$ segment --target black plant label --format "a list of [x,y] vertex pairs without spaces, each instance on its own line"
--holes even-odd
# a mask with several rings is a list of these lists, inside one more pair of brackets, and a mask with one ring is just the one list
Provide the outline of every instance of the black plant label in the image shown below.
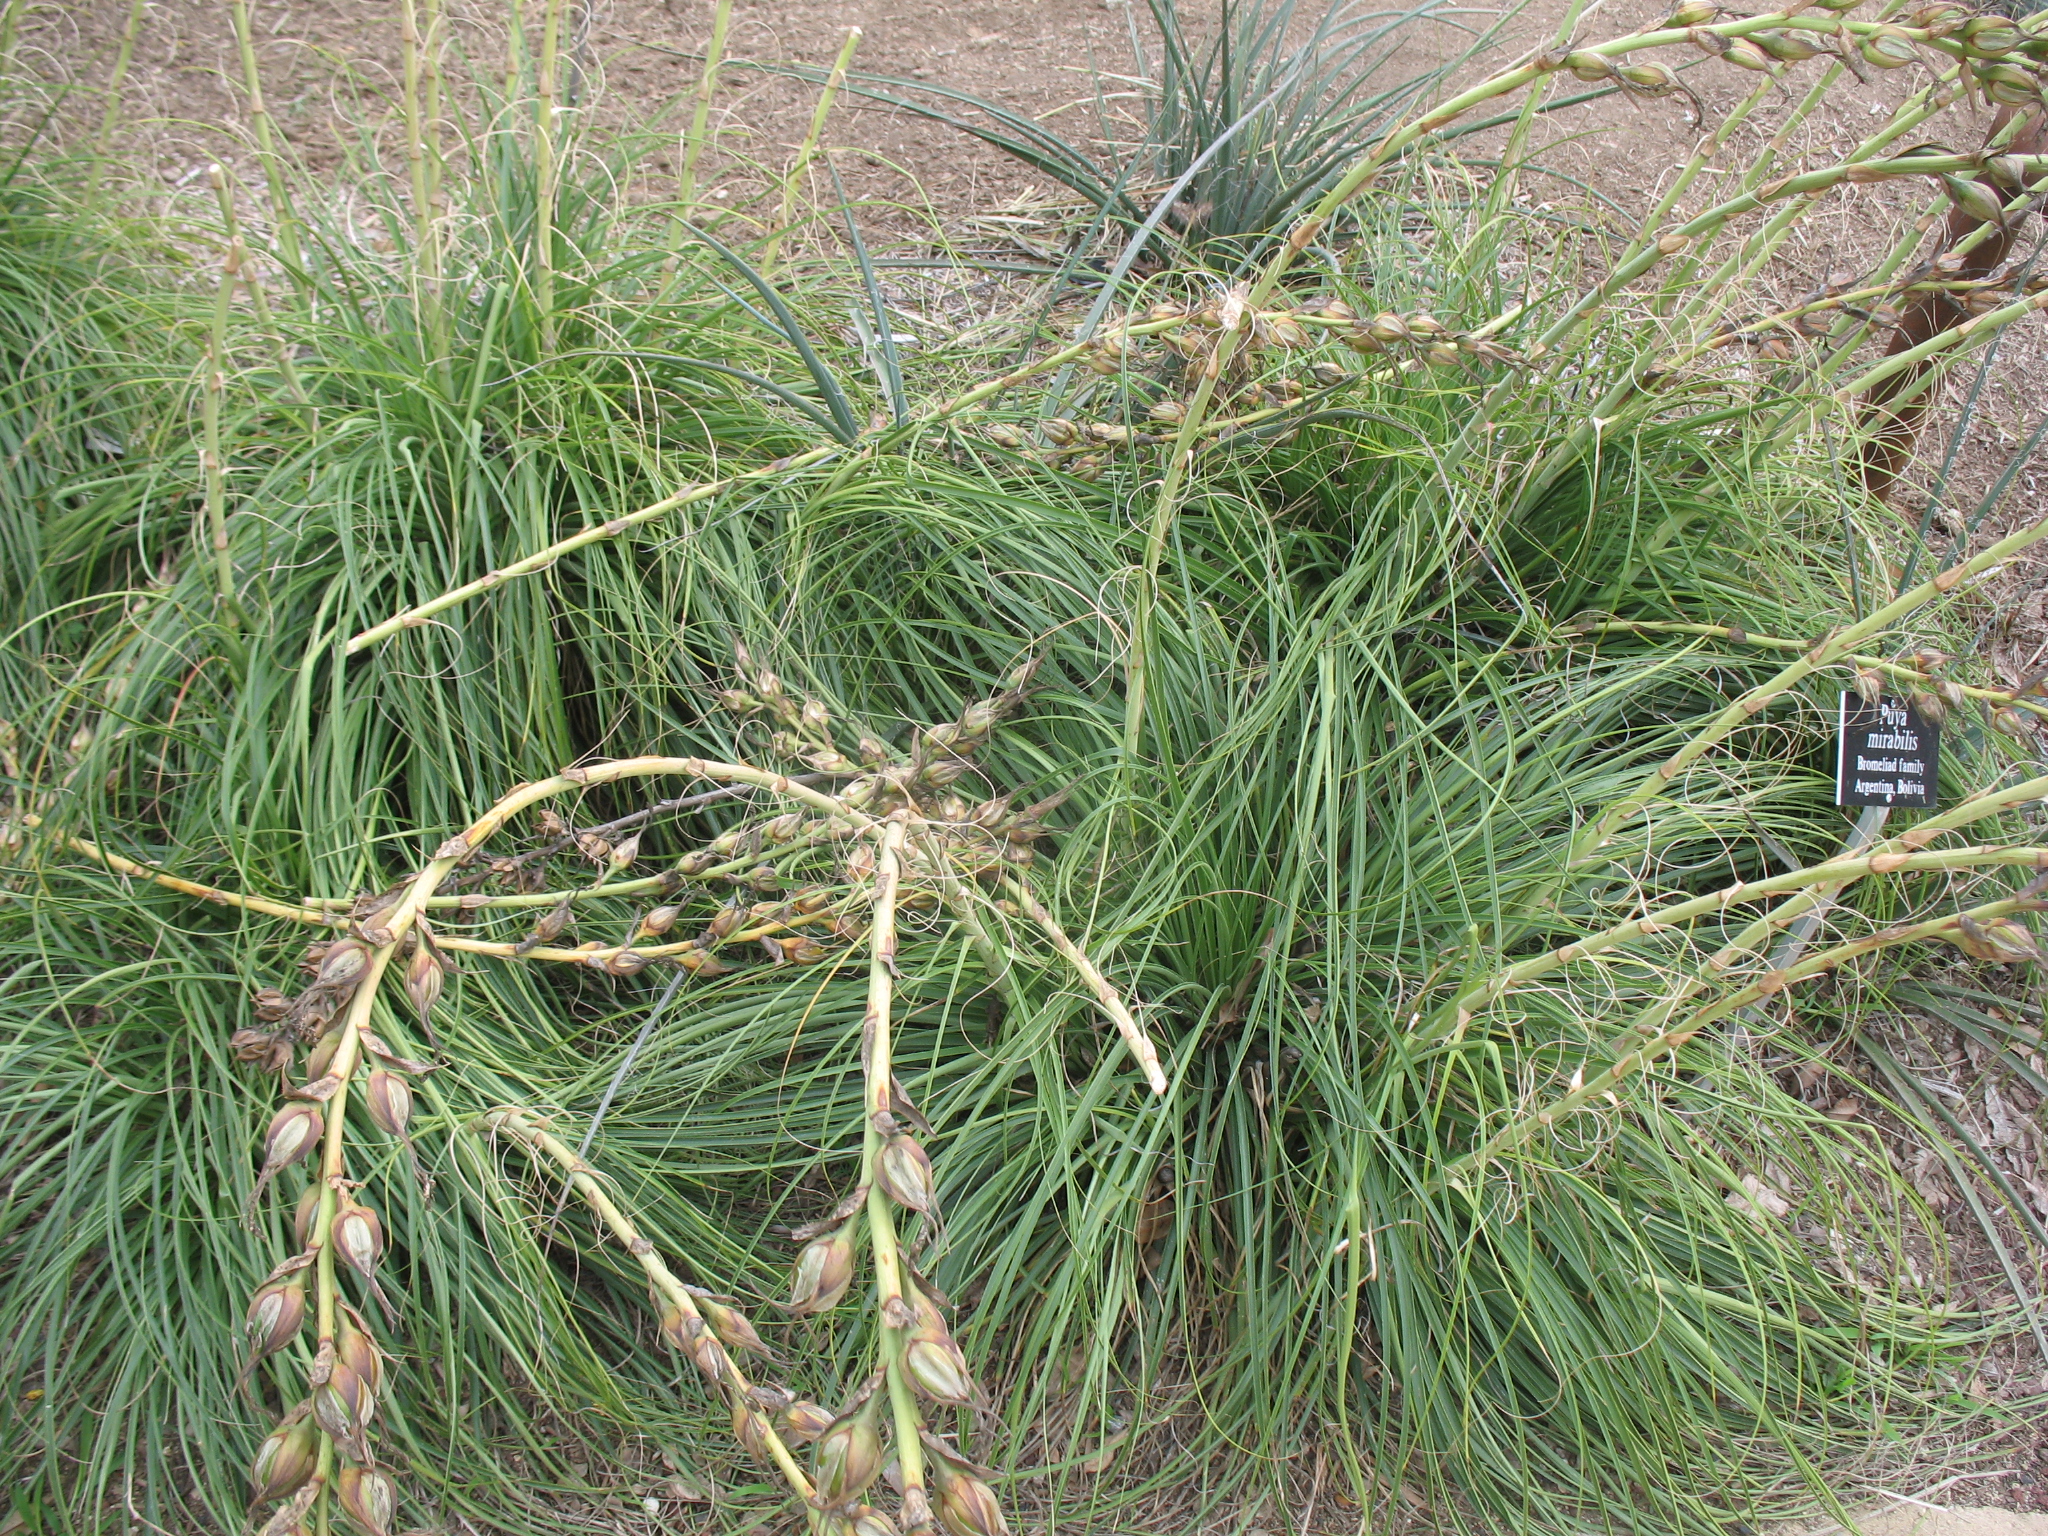
[[1854,692],[1843,692],[1840,706],[1835,804],[1842,806],[1887,806],[1933,808],[1937,803],[1940,727],[1926,721],[1905,702],[1885,695],[1872,703]]

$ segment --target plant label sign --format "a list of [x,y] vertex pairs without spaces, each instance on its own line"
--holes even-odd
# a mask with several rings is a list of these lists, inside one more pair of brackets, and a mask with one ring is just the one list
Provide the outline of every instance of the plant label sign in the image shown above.
[[1841,694],[1835,803],[1839,806],[1887,806],[1931,808],[1936,805],[1939,758],[1939,727],[1924,720],[1905,702],[1885,695],[1872,703],[1853,691]]

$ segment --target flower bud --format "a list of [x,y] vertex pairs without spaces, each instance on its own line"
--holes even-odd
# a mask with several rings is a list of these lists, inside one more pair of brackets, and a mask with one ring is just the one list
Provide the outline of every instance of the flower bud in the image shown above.
[[331,1235],[338,1255],[366,1280],[374,1281],[376,1267],[384,1251],[385,1243],[380,1221],[373,1209],[357,1202],[351,1197],[345,1197],[342,1206],[335,1218]]
[[791,1299],[787,1309],[800,1315],[813,1315],[824,1312],[837,1304],[851,1284],[854,1258],[853,1244],[847,1229],[841,1228],[812,1241],[799,1255],[793,1270]]
[[260,1446],[251,1468],[252,1504],[286,1497],[299,1490],[317,1467],[319,1443],[317,1426],[309,1420],[309,1404],[301,1403],[289,1411]]
[[948,1340],[942,1342],[924,1338],[912,1338],[906,1346],[904,1364],[906,1370],[919,1390],[935,1401],[950,1406],[969,1406],[976,1400],[977,1391],[963,1356],[957,1345]]
[[269,1282],[255,1292],[245,1318],[245,1329],[252,1352],[252,1361],[261,1361],[289,1345],[299,1332],[306,1316],[306,1293],[303,1274],[296,1274],[288,1278]]
[[781,1415],[783,1431],[789,1439],[802,1443],[810,1443],[816,1440],[832,1426],[835,1417],[821,1405],[807,1400],[797,1400],[784,1409]]
[[379,1067],[370,1072],[364,1092],[365,1107],[374,1122],[391,1135],[404,1137],[407,1133],[413,1106],[413,1097],[409,1084],[401,1074]]
[[870,1408],[836,1425],[818,1440],[813,1454],[818,1505],[827,1509],[854,1501],[880,1475],[884,1450]]
[[917,1141],[908,1134],[900,1133],[888,1138],[876,1156],[875,1179],[883,1191],[899,1204],[921,1213],[930,1213],[934,1195],[932,1171],[928,1156]]
[[386,1475],[371,1468],[347,1466],[340,1471],[337,1483],[337,1498],[342,1509],[355,1524],[369,1536],[389,1536],[396,1503],[395,1487]]

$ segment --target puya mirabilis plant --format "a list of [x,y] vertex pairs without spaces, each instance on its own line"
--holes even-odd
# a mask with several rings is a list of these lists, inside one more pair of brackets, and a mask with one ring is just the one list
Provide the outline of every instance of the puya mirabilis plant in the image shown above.
[[[1029,872],[1046,804],[1018,808],[1007,795],[969,806],[951,791],[994,728],[1024,701],[1033,663],[1017,668],[1002,692],[918,733],[905,756],[864,735],[843,752],[826,709],[741,653],[743,685],[722,695],[728,709],[773,723],[771,750],[812,770],[795,778],[775,769],[695,758],[645,757],[587,764],[509,791],[403,882],[347,905],[315,901],[296,907],[199,887],[77,844],[116,868],[191,893],[343,930],[302,957],[311,979],[295,999],[265,988],[235,1050],[281,1074],[287,1101],[270,1123],[248,1208],[253,1221],[278,1176],[303,1164],[313,1171],[294,1213],[295,1250],[251,1299],[246,1375],[314,1330],[304,1395],[260,1446],[251,1477],[257,1502],[277,1504],[261,1530],[271,1536],[324,1527],[329,1502],[370,1536],[388,1536],[402,1491],[377,1461],[374,1428],[391,1376],[371,1318],[348,1299],[348,1274],[392,1325],[398,1312],[377,1278],[387,1245],[380,1217],[349,1170],[352,1098],[381,1133],[404,1138],[412,1123],[412,1078],[432,1068],[389,1044],[378,1003],[393,972],[424,1030],[441,993],[445,951],[587,966],[619,978],[665,963],[700,978],[721,974],[740,947],[756,944],[778,965],[816,965],[865,947],[869,994],[859,1042],[865,1113],[859,1181],[822,1219],[801,1230],[787,1309],[800,1317],[830,1312],[851,1292],[864,1248],[872,1275],[878,1344],[871,1374],[835,1413],[747,1375],[742,1357],[774,1358],[751,1321],[722,1298],[679,1280],[588,1163],[537,1114],[518,1106],[478,1106],[469,1131],[507,1139],[559,1171],[647,1275],[662,1334],[728,1402],[735,1437],[788,1482],[813,1530],[830,1536],[999,1535],[1007,1527],[984,1470],[935,1431],[930,1408],[981,1410],[986,1400],[946,1318],[950,1304],[917,1269],[916,1256],[937,1235],[940,1210],[923,1118],[892,1067],[892,1007],[899,928],[904,913],[940,909],[967,931],[999,987],[1008,975],[1011,925],[1048,943],[1111,1022],[1154,1093],[1167,1086],[1156,1052],[1115,990],[1031,891]],[[526,888],[534,865],[486,851],[516,814],[594,787],[674,776],[762,797],[760,810],[652,876],[633,877],[646,816],[616,842],[587,831],[578,850],[605,871],[595,884],[554,893]],[[584,902],[637,897],[651,900],[622,942],[560,943]],[[504,908],[543,911],[525,940],[506,943],[441,931],[444,920]],[[866,1502],[890,1464],[901,1503],[894,1519]],[[692,938],[672,937],[692,918],[705,924]],[[543,836],[565,825],[543,810]],[[793,1447],[811,1444],[808,1470]]]

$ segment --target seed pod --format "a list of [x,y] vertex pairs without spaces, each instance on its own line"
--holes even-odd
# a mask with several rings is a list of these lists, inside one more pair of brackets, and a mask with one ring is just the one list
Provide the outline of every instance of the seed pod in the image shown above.
[[715,1384],[723,1382],[730,1373],[729,1361],[724,1350],[700,1317],[681,1308],[671,1307],[664,1312],[660,1326],[665,1339],[674,1348],[688,1356],[707,1379]]
[[2043,92],[2035,80],[2026,70],[2007,63],[1990,63],[1976,66],[1974,73],[1980,87],[1994,103],[2010,106],[2025,106],[2038,99]]
[[1186,412],[1185,404],[1181,401],[1173,399],[1163,399],[1153,403],[1148,409],[1147,416],[1152,421],[1170,425],[1177,425],[1184,420]]
[[302,1160],[318,1145],[324,1130],[324,1120],[317,1106],[308,1101],[288,1105],[273,1118],[265,1137],[263,1166],[250,1200],[252,1206],[277,1172]]
[[1978,183],[1953,176],[1944,174],[1941,178],[1947,198],[1961,212],[1980,223],[1987,223],[2003,228],[2004,210],[1999,199]]
[[326,1031],[315,1044],[307,1059],[307,1073],[309,1081],[316,1081],[325,1076],[342,1042],[345,1032],[342,1027],[338,1026]]
[[798,1400],[788,1405],[781,1413],[782,1428],[787,1438],[802,1443],[813,1443],[834,1424],[834,1416],[820,1404],[805,1400]]
[[336,1339],[336,1361],[355,1378],[366,1384],[374,1394],[382,1395],[385,1375],[384,1357],[362,1323],[360,1315],[343,1303]]
[[1320,388],[1334,388],[1346,382],[1352,377],[1347,370],[1334,362],[1320,361],[1311,365],[1310,374]]
[[751,1321],[735,1308],[701,1297],[698,1306],[707,1324],[727,1348],[771,1360],[777,1358],[761,1338]]
[[1562,65],[1581,81],[1596,83],[1612,78],[1615,73],[1615,66],[1604,55],[1586,50],[1577,50],[1566,55]]
[[1629,87],[1642,94],[1659,97],[1674,93],[1682,87],[1675,72],[1663,65],[1651,63],[1638,63],[1621,66],[1617,72],[1620,79]]
[[1710,23],[1718,12],[1718,8],[1706,0],[1690,0],[1672,12],[1661,25],[1667,29],[1690,29]]
[[298,1250],[302,1252],[309,1246],[312,1229],[319,1209],[322,1186],[316,1182],[307,1187],[300,1197],[294,1212],[294,1233]]
[[314,1389],[311,1400],[312,1417],[321,1429],[353,1459],[366,1462],[369,1458],[365,1427],[369,1415],[358,1412],[357,1401],[374,1410],[374,1397],[351,1373],[338,1369],[331,1379]]
[[330,945],[322,958],[315,979],[315,985],[335,990],[352,989],[368,966],[370,955],[368,947],[355,939],[342,939]]
[[953,1536],[1007,1536],[1007,1526],[992,1490],[978,1478],[949,1466],[943,1458],[934,1458],[932,1465],[937,1484],[935,1511],[942,1526]]
[[1389,312],[1384,312],[1376,316],[1366,331],[1375,341],[1388,344],[1409,342],[1413,339],[1408,329],[1399,316]]
[[1769,31],[1749,34],[1749,40],[1773,59],[1784,62],[1802,62],[1817,57],[1821,50],[1797,34]]
[[338,1255],[366,1280],[374,1282],[376,1266],[386,1248],[380,1221],[373,1209],[357,1202],[351,1197],[344,1197],[343,1204],[334,1221],[331,1235]]
[[253,1013],[258,1022],[274,1024],[283,1021],[290,1013],[290,1001],[276,988],[266,987],[258,990],[253,996]]
[[925,1338],[912,1338],[906,1346],[904,1364],[916,1387],[933,1400],[949,1406],[969,1406],[978,1398],[974,1382],[959,1347],[949,1340],[941,1342]]
[[407,1135],[413,1108],[413,1094],[404,1076],[379,1066],[369,1074],[364,1093],[365,1106],[372,1120],[389,1134],[402,1138]]
[[309,1419],[310,1405],[302,1402],[288,1412],[259,1447],[251,1469],[252,1505],[287,1497],[304,1485],[317,1467],[319,1442],[317,1426]]
[[640,926],[640,934],[650,937],[659,937],[669,932],[681,915],[681,907],[671,905],[654,908],[643,917]]
[[1271,341],[1282,348],[1297,349],[1308,345],[1310,339],[1306,330],[1296,320],[1282,315],[1273,319],[1268,326]]
[[389,1536],[396,1503],[395,1487],[387,1476],[371,1468],[347,1466],[340,1471],[337,1486],[338,1503],[350,1519],[369,1536]]
[[228,1041],[231,1052],[238,1061],[249,1062],[260,1060],[269,1055],[274,1038],[265,1031],[254,1029],[242,1029],[234,1032]]
[[847,1228],[842,1227],[813,1240],[798,1256],[793,1271],[791,1300],[787,1305],[788,1310],[799,1315],[813,1315],[824,1312],[837,1304],[851,1284],[854,1258],[853,1244]]
[[1755,72],[1769,72],[1772,67],[1771,58],[1762,48],[1745,38],[1723,40],[1725,45],[1720,51],[1720,55],[1725,62],[1740,68]]
[[1934,693],[1915,689],[1909,696],[1909,702],[1913,711],[1929,724],[1939,725],[1946,719],[1947,704]]
[[1891,69],[1905,67],[1914,63],[1918,56],[1914,40],[1904,30],[1894,26],[1886,25],[1860,39],[1858,45],[1858,52],[1865,61],[1878,68]]
[[295,1275],[286,1279],[272,1281],[259,1288],[254,1295],[245,1317],[245,1330],[251,1349],[251,1363],[267,1358],[289,1345],[299,1332],[306,1316],[306,1293],[303,1275]]
[[1457,346],[1448,342],[1438,341],[1430,344],[1425,350],[1425,355],[1430,363],[1439,366],[1447,366],[1459,362],[1460,354]]
[[771,1461],[767,1438],[770,1427],[767,1419],[742,1400],[736,1398],[732,1405],[732,1432],[742,1446],[756,1462],[765,1465]]
[[1958,32],[1965,52],[1976,58],[1997,59],[2017,49],[2025,39],[2019,30],[2006,18],[1994,15],[1977,15],[1963,22]]
[[1992,721],[1994,728],[2015,739],[2025,741],[2032,735],[2032,728],[2026,716],[2014,707],[2004,706],[1993,712]]
[[1875,704],[1882,695],[1884,680],[1882,674],[1873,669],[1858,668],[1854,675],[1856,692],[1867,703]]
[[405,989],[417,1012],[424,1022],[441,996],[445,978],[445,965],[430,939],[422,932],[404,979]]
[[900,1536],[897,1525],[880,1511],[866,1505],[860,1505],[850,1514],[849,1523],[852,1536]]
[[888,1138],[876,1155],[875,1180],[887,1195],[901,1205],[921,1213],[929,1213],[933,1202],[934,1188],[930,1161],[920,1144],[908,1134],[899,1133]]
[[813,1455],[818,1506],[831,1509],[854,1501],[879,1477],[884,1457],[881,1440],[874,1422],[875,1411],[873,1402],[854,1417],[838,1423],[818,1440]]
[[1073,443],[1077,435],[1077,429],[1073,421],[1063,418],[1051,418],[1044,423],[1042,429],[1047,440],[1056,445],[1063,446]]

